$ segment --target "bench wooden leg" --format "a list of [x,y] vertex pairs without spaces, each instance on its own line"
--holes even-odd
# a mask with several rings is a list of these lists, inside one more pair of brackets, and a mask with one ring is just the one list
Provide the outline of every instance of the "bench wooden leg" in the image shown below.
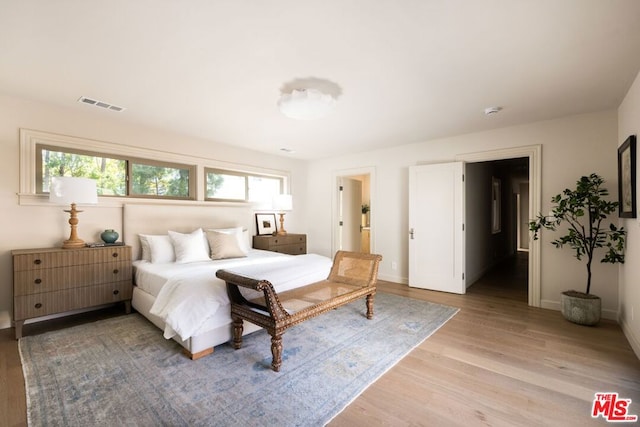
[[272,359],[272,367],[274,371],[279,372],[282,362],[282,335],[272,335],[271,343]]
[[374,296],[375,295],[371,294],[366,296],[367,315],[366,313],[366,315],[367,319],[371,319],[373,318],[374,310]]
[[233,319],[233,346],[236,350],[241,348],[242,343],[243,325],[243,321],[241,318],[237,317]]

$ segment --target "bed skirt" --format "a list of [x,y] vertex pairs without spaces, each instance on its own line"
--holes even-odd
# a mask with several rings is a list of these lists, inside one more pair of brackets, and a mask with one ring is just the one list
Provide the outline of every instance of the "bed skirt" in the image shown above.
[[[218,312],[227,314],[224,316],[218,316],[219,320],[212,327],[212,329],[183,341],[177,334],[173,339],[183,347],[191,358],[198,358],[198,355],[205,355],[211,353],[215,346],[229,342],[232,338],[232,324],[230,316],[230,305],[219,307]],[[165,324],[161,318],[150,313],[151,308],[156,298],[134,285],[132,303],[132,307],[160,329],[160,333],[164,332]],[[244,321],[244,331],[243,335],[253,332],[262,328]]]

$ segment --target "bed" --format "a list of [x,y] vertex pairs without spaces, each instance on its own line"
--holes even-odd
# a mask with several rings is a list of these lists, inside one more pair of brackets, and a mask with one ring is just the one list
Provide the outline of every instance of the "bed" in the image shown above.
[[[270,280],[280,292],[293,289],[327,278],[331,267],[332,259],[315,254],[293,256],[260,250],[251,249],[250,239],[253,232],[253,212],[248,206],[215,206],[197,203],[186,205],[132,203],[123,207],[123,241],[132,248],[134,274],[133,307],[161,330],[164,336],[179,343],[190,358],[197,359],[212,353],[215,346],[229,342],[232,337],[232,325],[229,300],[224,281],[215,277],[218,269],[230,270],[249,277]],[[261,328],[246,322],[243,332],[244,336]]]

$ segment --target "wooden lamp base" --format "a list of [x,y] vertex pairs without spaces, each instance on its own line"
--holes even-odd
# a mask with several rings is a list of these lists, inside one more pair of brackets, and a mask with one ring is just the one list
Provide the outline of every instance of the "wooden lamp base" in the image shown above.
[[279,213],[280,217],[280,227],[278,231],[277,230],[277,235],[287,235],[287,231],[284,228],[284,217],[285,213]]
[[70,213],[70,217],[69,222],[71,229],[71,231],[69,239],[64,241],[62,248],[65,249],[70,249],[81,248],[85,246],[85,242],[77,236],[77,226],[79,222],[77,215],[78,213],[83,212],[76,209],[76,204],[72,202],[70,210],[64,210],[64,212]]

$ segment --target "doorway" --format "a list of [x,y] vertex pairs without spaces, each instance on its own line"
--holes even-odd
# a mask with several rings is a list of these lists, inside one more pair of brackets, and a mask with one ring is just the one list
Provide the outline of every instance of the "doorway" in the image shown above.
[[[541,203],[541,145],[512,148],[483,152],[464,154],[456,156],[456,161],[465,161],[469,165],[480,162],[507,161],[514,159],[524,159],[527,163],[528,169],[526,173],[526,178],[528,194],[528,204],[522,201],[522,193],[520,197],[520,218],[513,220],[511,232],[513,245],[517,245],[518,239],[517,235],[518,221],[522,222],[522,218],[532,218],[540,211]],[[533,241],[527,240],[528,244],[527,251],[515,251],[521,261],[526,259],[527,287],[527,301],[529,306],[540,307],[540,240]],[[506,195],[506,206],[514,212],[518,210],[512,188],[506,193],[503,188],[501,194]],[[472,217],[468,211],[469,207],[467,205],[467,220]],[[522,225],[519,231],[523,232]],[[466,250],[469,251],[469,243]]]
[[469,291],[488,290],[494,296],[501,288],[503,297],[524,302],[528,301],[527,275],[522,275],[523,268],[526,274],[528,267],[527,253],[529,241],[527,224],[529,216],[529,159],[524,157],[467,163],[465,176],[466,186],[466,259],[467,286]]
[[375,170],[370,168],[337,171],[334,175],[334,187],[333,232],[332,248],[334,253],[338,250],[343,250],[366,253],[374,251],[374,227],[375,207],[373,203],[373,184],[375,180]]

